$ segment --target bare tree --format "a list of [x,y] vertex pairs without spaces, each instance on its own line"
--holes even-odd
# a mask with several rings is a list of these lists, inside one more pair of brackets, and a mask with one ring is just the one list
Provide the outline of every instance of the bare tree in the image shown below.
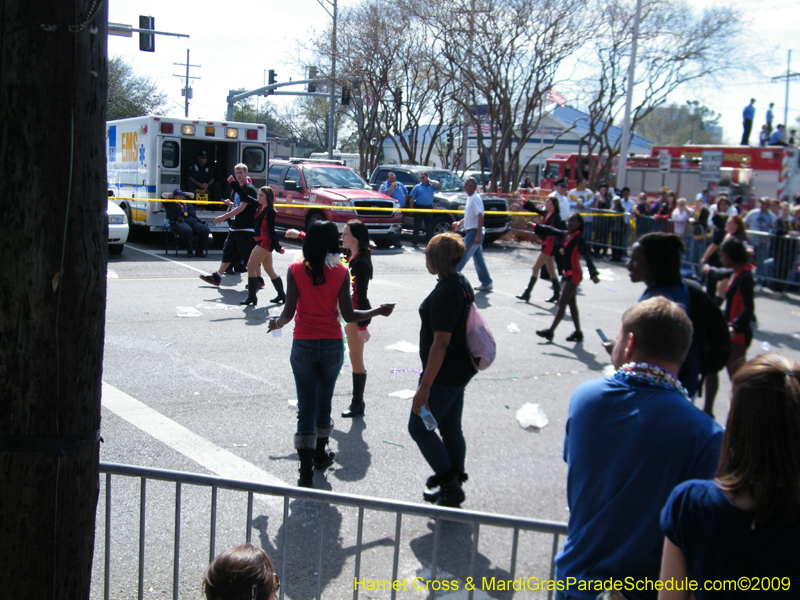
[[0,372],[2,376],[3,411],[0,420],[0,561],[3,573],[3,598],[89,598],[98,486],[100,400],[105,318],[107,235],[104,129],[107,83],[107,4],[93,0],[69,2],[33,1],[4,3],[0,40],[3,48],[2,86],[0,92],[2,128],[0,193],[5,207],[0,213],[0,256],[4,265],[0,278],[3,308],[0,312]]
[[[742,25],[738,11],[725,7],[711,7],[697,14],[688,3],[676,0],[644,0],[642,7],[634,85],[636,91],[631,116],[631,131],[656,108],[663,105],[678,88],[698,79],[721,74],[735,67],[742,57],[735,49]],[[634,3],[628,0],[609,0],[598,5],[599,19],[589,39],[591,45],[586,60],[588,74],[581,85],[588,98],[588,133],[582,138],[581,153],[589,157],[595,182],[611,180],[612,158],[619,154],[620,140],[610,127],[615,124],[620,125],[626,94],[633,33]]]
[[[435,149],[435,143],[445,130],[454,86],[438,62],[438,55],[430,53],[430,39],[419,21],[396,4],[387,0],[367,0],[361,4],[342,12],[337,28],[337,78],[339,85],[353,87],[352,103],[347,113],[354,124],[363,173],[367,175],[378,163],[383,142],[391,137],[402,162],[429,164]],[[331,45],[322,43],[316,49],[323,59],[330,56]],[[319,39],[328,39],[324,34]]]
[[499,183],[504,192],[532,159],[521,165],[521,159],[526,143],[541,123],[545,98],[563,61],[574,53],[584,41],[583,34],[587,15],[586,0],[485,0],[479,3],[475,0],[458,0],[444,3],[431,0],[409,0],[409,6],[426,24],[449,77],[460,85],[452,98],[477,135],[477,153],[488,162],[494,188]]

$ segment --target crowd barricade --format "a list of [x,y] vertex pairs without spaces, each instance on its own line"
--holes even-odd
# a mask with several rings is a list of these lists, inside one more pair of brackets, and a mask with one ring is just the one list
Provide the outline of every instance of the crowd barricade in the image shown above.
[[[555,579],[555,557],[567,524],[301,488],[243,481],[182,472],[100,462],[101,484],[91,598],[105,598],[166,594],[171,587],[173,599],[199,597],[203,572],[210,561],[225,548],[251,541],[265,549],[271,558],[281,582],[279,597],[312,598],[331,597],[358,599],[371,582],[404,582],[379,589],[381,597],[396,598],[398,590],[426,590],[428,599],[440,594],[445,582],[457,582],[465,597],[470,599],[488,585],[514,581],[527,589]],[[373,586],[364,597],[375,597],[376,590]],[[472,590],[464,584],[470,579],[476,584]]]

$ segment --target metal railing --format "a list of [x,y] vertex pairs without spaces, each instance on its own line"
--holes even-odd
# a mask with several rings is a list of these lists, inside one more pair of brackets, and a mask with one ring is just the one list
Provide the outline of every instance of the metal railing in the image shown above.
[[[187,553],[198,559],[198,544],[182,541],[182,523],[188,523],[183,511],[185,485],[211,491],[210,504],[205,509],[209,524],[207,556],[209,563],[217,553],[219,490],[229,490],[246,495],[247,504],[244,536],[235,532],[236,526],[225,529],[226,537],[233,536],[239,543],[250,542],[254,524],[254,499],[265,499],[275,513],[281,508],[275,499],[282,500],[282,537],[270,553],[281,581],[280,600],[303,573],[295,573],[289,554],[310,557],[312,549],[304,546],[301,534],[286,531],[290,520],[290,499],[314,504],[319,507],[318,517],[303,519],[298,528],[306,536],[315,536],[316,589],[314,595],[319,600],[323,594],[323,558],[330,549],[326,535],[326,514],[336,514],[336,506],[357,508],[357,526],[352,594],[354,600],[359,598],[362,563],[366,550],[392,545],[391,573],[388,572],[388,560],[383,561],[387,571],[369,580],[400,581],[399,564],[404,517],[415,516],[434,520],[432,544],[429,557],[415,551],[420,562],[430,562],[430,577],[414,577],[414,586],[428,581],[429,599],[436,594],[437,571],[442,560],[442,537],[447,537],[456,523],[471,527],[468,535],[458,534],[456,543],[447,544],[446,549],[469,554],[469,564],[464,581],[477,581],[479,576],[476,563],[480,555],[482,565],[489,564],[479,548],[481,527],[497,529],[501,535],[507,531],[511,536],[510,567],[503,575],[503,581],[517,580],[521,532],[543,533],[553,537],[549,547],[549,580],[555,580],[555,557],[559,547],[559,537],[567,535],[567,524],[446,508],[308,489],[241,481],[197,474],[101,462],[99,471],[105,475],[102,492],[104,517],[103,547],[95,549],[98,556],[102,553],[103,598],[118,597],[111,594],[112,572],[116,563],[124,560],[114,554],[114,547],[134,542],[127,536],[138,528],[138,565],[135,569],[137,597],[141,600],[148,586],[153,587],[146,577],[149,550],[164,555],[160,564],[162,572],[172,567],[172,597],[198,596],[202,575],[192,577],[187,588],[181,560]],[[148,481],[174,483],[174,526],[170,566],[165,541],[147,543],[148,514],[158,523],[164,523],[148,504]],[[138,523],[128,523],[128,527],[116,526],[112,518],[115,503],[124,505],[116,511],[129,520],[133,518],[135,493],[121,493],[122,498],[116,499],[112,493],[112,478],[127,478],[127,484],[139,480]],[[365,543],[365,516],[374,513],[395,515],[393,541],[386,537]],[[204,515],[198,513],[194,498],[190,524],[196,529]],[[312,597],[310,582],[305,578],[305,597]],[[542,553],[542,544],[533,544],[537,549],[530,554]],[[397,598],[397,587],[391,587],[391,599]],[[490,550],[497,550],[503,544],[490,544]],[[472,600],[477,584],[467,595]],[[96,559],[95,580],[99,579]],[[182,574],[184,578],[183,591],[180,584]],[[258,518],[266,522],[270,515]],[[342,593],[331,593],[340,598]]]

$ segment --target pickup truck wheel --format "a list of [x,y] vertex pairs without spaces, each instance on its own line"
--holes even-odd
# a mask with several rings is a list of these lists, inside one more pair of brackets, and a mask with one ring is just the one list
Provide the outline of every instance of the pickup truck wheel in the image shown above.
[[502,234],[488,234],[484,236],[483,246],[484,245],[488,245],[492,244],[498,240],[502,237]]
[[451,221],[445,217],[438,217],[433,220],[431,225],[432,229],[431,237],[435,235],[448,232],[452,232],[453,230]]
[[326,221],[324,215],[318,212],[312,212],[307,216],[306,221],[306,232],[315,222],[322,221]]

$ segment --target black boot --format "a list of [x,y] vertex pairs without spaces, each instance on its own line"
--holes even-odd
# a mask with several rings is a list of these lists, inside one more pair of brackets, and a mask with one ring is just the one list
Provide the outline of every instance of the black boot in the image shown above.
[[313,487],[313,464],[316,435],[313,433],[298,433],[294,435],[294,445],[297,450],[300,461],[298,487],[305,487],[309,488]]
[[463,491],[459,474],[453,473],[450,475],[442,478],[445,480],[441,483],[439,497],[435,503],[440,506],[455,508],[460,508],[465,499],[465,495]]
[[546,301],[550,303],[557,303],[560,297],[561,288],[558,281],[555,277],[551,282],[553,290],[553,296]]
[[244,301],[240,302],[240,305],[250,305],[257,306],[257,292],[258,288],[257,283],[257,278],[253,277],[248,277],[248,298]]
[[284,303],[286,298],[282,281],[280,277],[271,280],[272,283],[275,289],[279,294],[269,302],[276,303]]
[[328,443],[330,434],[333,429],[333,420],[328,427],[324,428],[316,427],[316,446],[313,458],[313,466],[317,469],[325,469],[333,464],[335,453],[327,451],[326,447]]
[[352,373],[353,385],[353,395],[351,403],[348,409],[340,414],[345,418],[352,418],[364,414],[365,405],[364,398],[363,398],[367,375],[366,373]]
[[519,299],[523,300],[527,303],[530,299],[530,295],[533,288],[537,280],[537,276],[531,276],[527,288],[521,295],[515,296]]
[[[431,492],[424,492],[423,497],[425,501],[435,504],[437,504],[441,495],[441,490],[438,489]],[[434,475],[429,477],[426,483],[426,488],[433,489],[439,487],[442,482],[442,478]],[[459,473],[457,476],[460,483],[462,484],[468,480],[468,475],[465,473]]]

